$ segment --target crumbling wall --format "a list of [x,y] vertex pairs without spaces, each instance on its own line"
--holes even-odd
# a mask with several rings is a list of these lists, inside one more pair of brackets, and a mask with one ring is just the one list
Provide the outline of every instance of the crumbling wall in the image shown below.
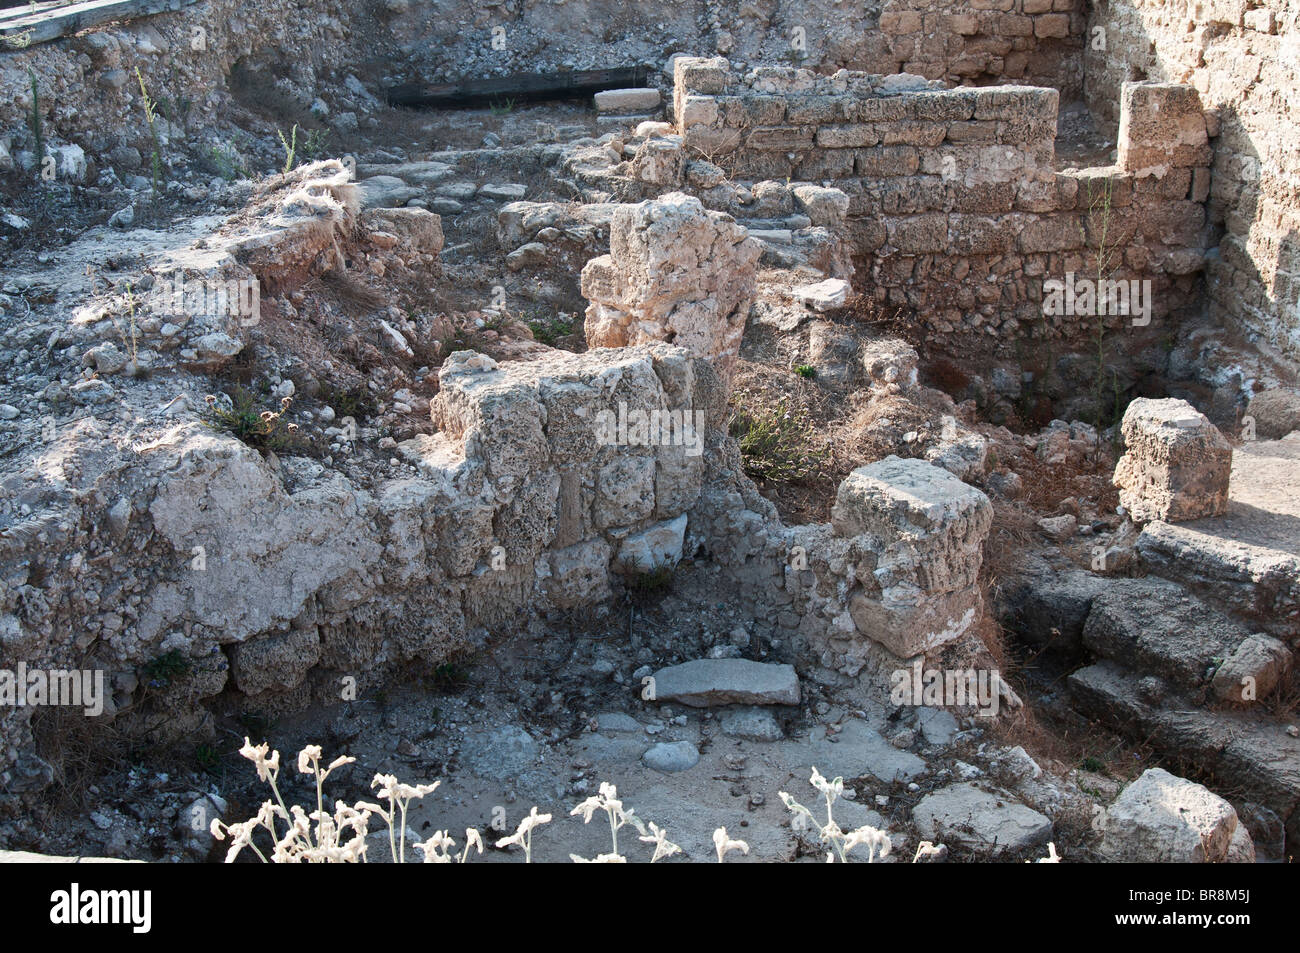
[[[977,579],[993,510],[987,496],[931,462],[891,457],[854,470],[840,485],[830,523],[784,527],[768,502],[742,480],[710,473],[696,509],[692,512],[688,545],[707,552],[735,586],[737,603],[793,642],[800,656],[822,666],[822,677],[857,685],[865,697],[878,697],[889,680],[880,674],[901,667],[904,660],[926,655],[972,638],[984,606]],[[714,462],[726,461],[725,450]]]
[[960,4],[939,0],[886,0],[878,22],[879,32],[865,41],[871,54],[840,65],[875,73],[911,73],[957,85],[977,85],[1014,80],[1058,89],[1067,100],[1080,97],[1082,89],[1082,42],[1086,21],[1081,0],[978,0]]
[[1087,99],[1093,112],[1116,123],[1121,84],[1139,78],[1193,85],[1210,114],[1214,153],[1208,210],[1210,224],[1224,233],[1206,268],[1211,317],[1218,323],[1241,328],[1295,360],[1300,357],[1300,283],[1294,277],[1300,270],[1300,205],[1294,181],[1300,165],[1300,146],[1294,134],[1293,99],[1300,80],[1300,9],[1293,0],[1272,0],[1266,6],[1241,0],[1220,0],[1191,7],[1169,0],[1135,3],[1130,0],[1110,0],[1093,5],[1089,25],[1103,41],[1086,45]]
[[[745,178],[830,182],[849,195],[847,226],[864,264],[855,283],[885,306],[915,310],[934,343],[1001,345],[1008,336],[1036,335],[1077,339],[1096,332],[1097,316],[1052,311],[1044,284],[1080,278],[1149,282],[1150,315],[1101,315],[1108,328],[1148,325],[1195,303],[1208,237],[1205,227],[1209,153],[1204,123],[1193,89],[1141,85],[1124,93],[1129,114],[1116,166],[1056,172],[1053,164],[1058,93],[1052,89],[1013,86],[948,89],[917,77],[872,75],[842,71],[828,77],[786,68],[762,68],[740,77],[723,58],[677,61],[673,114],[688,151]],[[1159,107],[1177,114],[1180,138],[1165,142],[1167,130],[1149,117]]]
[[[111,694],[106,711],[128,730],[164,740],[210,730],[214,707],[275,711],[347,698],[408,661],[443,662],[532,605],[566,607],[600,601],[611,594],[611,574],[648,572],[681,559],[688,516],[703,486],[706,441],[717,444],[725,397],[710,366],[677,347],[659,345],[575,354],[560,352],[501,366],[475,352],[455,352],[442,367],[431,412],[441,431],[400,444],[395,451],[417,468],[365,487],[307,457],[269,457],[191,417],[180,419],[148,440],[122,445],[108,438],[109,424],[90,417],[55,434],[4,491],[22,494],[25,509],[0,532],[0,668],[88,669],[105,672]],[[0,774],[0,786],[17,791],[49,774],[33,767],[28,707],[0,710],[0,766],[27,765],[18,776]]]
[[725,386],[729,383],[756,290],[756,267],[761,249],[729,215],[704,209],[698,199],[679,193],[671,193],[661,198],[616,209],[610,225],[610,254],[591,259],[582,271],[582,293],[590,300],[584,334],[589,347],[621,347],[654,341],[672,342],[712,362]]
[[46,141],[62,140],[79,146],[101,169],[114,150],[135,150],[133,159],[125,160],[122,151],[111,158],[115,165],[136,165],[153,150],[139,86],[141,76],[151,99],[164,103],[157,123],[162,147],[221,145],[216,133],[205,131],[232,101],[227,79],[235,64],[263,66],[267,98],[306,109],[322,91],[329,73],[357,60],[357,50],[347,42],[351,35],[377,28],[367,13],[343,2],[317,3],[306,16],[298,5],[280,0],[252,5],[232,0],[206,0],[177,11],[106,26],[31,48],[6,51],[0,58],[0,135],[23,132],[31,122],[33,75],[38,89]]

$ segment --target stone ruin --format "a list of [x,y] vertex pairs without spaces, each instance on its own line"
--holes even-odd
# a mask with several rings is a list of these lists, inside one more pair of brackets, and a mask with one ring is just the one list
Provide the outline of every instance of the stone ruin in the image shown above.
[[[0,51],[4,346],[15,368],[0,405],[0,671],[103,672],[102,722],[127,744],[174,749],[280,719],[371,750],[370,761],[452,765],[507,795],[550,797],[567,761],[654,779],[666,803],[723,757],[710,746],[724,736],[764,763],[870,780],[859,823],[891,828],[911,856],[925,837],[964,859],[1025,859],[1066,842],[1084,859],[1220,862],[1287,857],[1300,830],[1300,746],[1292,697],[1300,624],[1300,417],[1293,202],[1282,181],[1297,161],[1276,100],[1295,80],[1293,11],[1025,0],[954,4],[720,4],[713,15],[646,3],[611,48],[584,25],[578,42],[556,24],[605,4],[520,5],[517,46],[464,58],[464,76],[601,68],[596,47],[648,68],[647,88],[602,91],[584,105],[506,103],[445,116],[390,108],[384,89],[449,74],[429,43],[488,22],[466,3],[439,17],[400,1],[362,12],[329,3],[314,16],[215,0]],[[14,821],[68,783],[57,743],[78,731],[17,701],[0,705],[0,848],[72,849]],[[1183,768],[1119,778],[1013,744],[1029,709],[1063,730],[1145,742]],[[758,773],[744,776],[764,860],[811,854]],[[455,707],[460,731],[413,733],[378,698],[400,691]],[[487,659],[501,672],[480,712],[423,686]],[[929,673],[971,673],[970,694],[898,701]],[[806,431],[789,479],[759,466],[790,425]],[[790,66],[775,25],[807,16],[816,47]],[[199,858],[212,844],[180,832],[175,853]],[[394,59],[377,70],[361,36]],[[178,55],[196,27],[206,45]]]

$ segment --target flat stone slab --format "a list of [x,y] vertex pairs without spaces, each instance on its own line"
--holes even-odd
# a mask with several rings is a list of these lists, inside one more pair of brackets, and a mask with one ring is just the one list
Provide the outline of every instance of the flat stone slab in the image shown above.
[[867,721],[852,719],[843,724],[841,732],[824,736],[819,728],[812,739],[787,741],[782,747],[791,768],[817,767],[825,777],[856,777],[870,775],[886,783],[909,781],[926,773],[928,769],[926,762],[916,754],[895,748]]
[[659,91],[654,88],[626,88],[600,91],[594,94],[594,104],[597,112],[622,114],[641,113],[657,108],[662,100]]
[[480,187],[477,193],[479,197],[491,199],[510,201],[523,199],[527,191],[525,186],[520,184],[497,184],[489,183]]
[[823,281],[795,288],[794,292],[796,299],[813,310],[820,312],[827,312],[843,307],[847,300],[850,288],[849,283],[842,279],[830,278]]
[[633,733],[640,732],[643,727],[636,719],[626,713],[616,712],[603,712],[597,714],[598,731],[603,734],[620,733]]
[[921,800],[913,810],[913,821],[925,839],[955,843],[977,849],[991,849],[994,855],[1032,848],[1046,843],[1052,837],[1052,823],[1048,818],[1005,795],[997,795],[981,790],[969,782],[949,786],[932,793]]
[[676,701],[692,707],[705,707],[730,704],[753,705],[797,705],[800,700],[800,689],[797,675],[792,665],[763,663],[741,659],[700,659],[659,670],[653,677],[654,701]]
[[145,863],[143,861],[103,857],[81,856],[66,856],[48,855],[23,851],[0,851],[0,864],[54,864],[58,863],[77,864],[106,864],[129,863]]
[[358,188],[363,208],[395,208],[403,206],[410,200],[423,194],[423,189],[411,186],[399,178],[387,175],[377,175],[359,182]]

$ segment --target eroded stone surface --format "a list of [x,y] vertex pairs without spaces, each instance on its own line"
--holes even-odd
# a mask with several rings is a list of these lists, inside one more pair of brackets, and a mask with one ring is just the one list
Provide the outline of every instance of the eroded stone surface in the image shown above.
[[1177,522],[1221,514],[1227,509],[1232,447],[1212,423],[1187,402],[1173,399],[1156,400],[1140,398],[1131,403],[1125,413],[1122,426],[1126,450],[1116,467],[1114,482],[1120,489],[1120,500],[1136,520]]

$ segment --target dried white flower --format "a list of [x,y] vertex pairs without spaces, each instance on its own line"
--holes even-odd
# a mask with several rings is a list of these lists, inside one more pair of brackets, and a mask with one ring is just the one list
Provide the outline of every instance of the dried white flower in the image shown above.
[[725,827],[720,827],[713,832],[713,840],[719,864],[723,862],[725,855],[732,850],[738,850],[747,856],[749,852],[749,845],[744,841],[729,838]]

